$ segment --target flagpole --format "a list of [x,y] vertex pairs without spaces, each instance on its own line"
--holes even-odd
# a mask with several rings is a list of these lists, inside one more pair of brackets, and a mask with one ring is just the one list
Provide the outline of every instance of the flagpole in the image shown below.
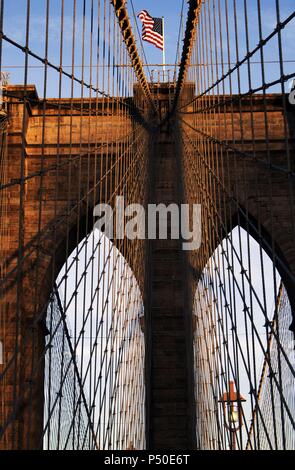
[[163,16],[162,18],[163,36],[163,79],[165,82],[166,66],[166,62],[165,45],[165,21]]

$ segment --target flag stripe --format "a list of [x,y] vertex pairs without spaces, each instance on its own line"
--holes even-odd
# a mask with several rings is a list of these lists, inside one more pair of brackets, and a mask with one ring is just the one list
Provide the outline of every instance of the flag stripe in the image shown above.
[[158,40],[159,42],[163,43],[163,39],[162,36],[156,33],[148,31],[147,31],[143,34],[143,38],[148,35],[148,36],[152,37],[151,36]]
[[160,18],[152,18],[146,10],[142,10],[138,16],[142,23],[142,39],[154,45],[163,51],[164,47],[163,26],[163,20]]
[[158,44],[160,46],[164,45],[163,44],[163,42],[158,40],[152,35],[146,35],[144,38],[144,40],[151,40]]
[[144,40],[151,42],[151,41],[156,44],[157,44],[157,46],[161,48],[163,44],[162,41],[158,41],[154,36],[146,35],[148,36],[145,36]]

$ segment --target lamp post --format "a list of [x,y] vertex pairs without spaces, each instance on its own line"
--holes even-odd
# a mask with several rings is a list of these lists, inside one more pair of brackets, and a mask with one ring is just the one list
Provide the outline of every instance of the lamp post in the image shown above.
[[229,395],[226,391],[218,402],[222,403],[223,408],[224,420],[226,428],[230,431],[231,440],[230,447],[231,450],[236,450],[236,439],[237,433],[241,428],[243,424],[242,421],[242,402],[245,402],[246,400],[243,396],[235,391],[234,382],[230,380],[229,387]]

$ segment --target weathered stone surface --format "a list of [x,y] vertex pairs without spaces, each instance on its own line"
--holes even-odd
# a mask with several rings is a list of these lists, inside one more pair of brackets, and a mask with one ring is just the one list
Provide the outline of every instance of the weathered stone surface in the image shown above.
[[[44,315],[55,278],[70,253],[92,227],[92,208],[99,200],[113,204],[114,189],[129,162],[122,157],[127,146],[126,137],[132,133],[132,120],[112,103],[100,102],[96,118],[90,115],[94,103],[84,100],[82,118],[80,100],[47,100],[45,121],[43,117],[43,103],[39,101],[33,86],[27,89],[28,101],[25,106],[17,98],[23,94],[23,87],[11,87],[9,108],[8,151],[8,180],[18,182],[21,176],[31,176],[21,185],[17,184],[7,189],[8,213],[1,216],[5,227],[1,257],[6,260],[7,281],[2,287],[0,337],[4,342],[4,365],[0,366],[0,374],[13,361],[0,386],[0,426],[8,422],[0,448],[40,448],[43,427]],[[204,237],[209,234],[209,243],[201,245],[200,256],[193,255],[187,260],[178,241],[157,240],[150,243],[149,278],[147,282],[141,276],[143,259],[127,259],[139,281],[146,304],[145,330],[147,347],[147,420],[148,446],[152,449],[189,449],[194,447],[194,422],[193,371],[191,351],[192,320],[191,316],[192,292],[187,292],[187,286],[196,283],[200,272],[222,238],[224,227],[233,227],[238,222],[233,198],[246,208],[254,221],[262,228],[267,239],[270,233],[281,255],[295,276],[295,247],[291,221],[294,216],[294,207],[290,202],[290,195],[294,188],[293,179],[288,176],[288,171],[294,171],[294,111],[288,110],[288,141],[290,156],[288,167],[285,152],[286,148],[282,98],[276,95],[267,95],[268,123],[268,147],[266,142],[265,119],[261,97],[242,100],[242,114],[238,107],[225,109],[223,122],[216,114],[208,114],[205,128],[194,107],[190,106],[181,118],[213,138],[211,156],[224,187],[205,198],[189,180],[192,176],[189,166],[180,167],[181,149],[176,143],[177,132],[168,123],[150,137],[153,144],[149,171],[153,189],[149,201],[156,203],[203,203],[207,212],[212,205],[217,208],[214,220],[203,220]],[[163,118],[173,98],[173,90],[164,86],[154,92]],[[128,202],[137,186],[141,168],[135,168],[127,187],[122,189]],[[294,285],[286,273],[281,272],[294,310],[295,306]],[[258,161],[267,162],[271,148],[271,163],[286,168],[287,174],[282,174]],[[205,177],[205,163],[196,158],[195,163],[200,181]],[[118,245],[124,255],[137,252],[125,242]],[[199,145],[195,132],[186,125],[185,130],[191,140]],[[77,206],[90,184],[93,188],[91,196]],[[71,119],[65,107],[76,108],[76,114]],[[221,153],[219,140],[231,147]],[[239,156],[234,150],[249,153],[249,158]],[[19,253],[25,259],[22,265],[17,264]],[[139,91],[135,89],[136,101],[140,101]],[[119,173],[114,170],[120,158]],[[16,344],[20,353],[14,358]],[[105,144],[97,152],[97,143]],[[195,188],[189,195],[186,187]],[[191,86],[187,95],[193,96]],[[24,209],[20,213],[20,199]],[[213,221],[219,229],[216,234]],[[184,125],[177,129],[184,132]]]

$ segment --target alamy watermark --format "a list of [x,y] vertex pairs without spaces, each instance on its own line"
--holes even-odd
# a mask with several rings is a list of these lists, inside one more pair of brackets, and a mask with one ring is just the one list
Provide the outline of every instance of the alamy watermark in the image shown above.
[[290,104],[295,105],[295,79],[293,79],[290,83],[290,87],[289,100]]
[[182,241],[182,249],[186,251],[191,251],[199,249],[201,245],[202,228],[201,225],[201,204],[195,204],[191,205],[185,204],[180,205],[172,204],[167,206],[164,204],[148,204],[147,210],[140,204],[132,204],[125,206],[125,201],[123,196],[117,196],[114,209],[109,204],[100,204],[95,207],[93,215],[98,219],[95,223],[94,228],[100,230],[110,239],[122,240],[125,238],[132,240],[138,239],[141,240],[147,239],[152,240],[165,240],[169,239]]
[[3,347],[3,343],[0,339],[0,365],[3,365],[4,361],[4,356],[3,358],[4,352],[3,354],[4,349]]

